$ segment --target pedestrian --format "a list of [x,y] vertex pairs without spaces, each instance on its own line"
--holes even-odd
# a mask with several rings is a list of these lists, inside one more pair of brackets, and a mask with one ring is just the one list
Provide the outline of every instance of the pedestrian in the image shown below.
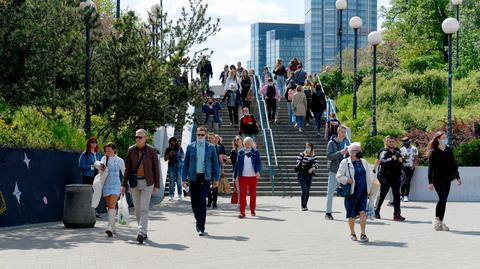
[[325,133],[324,139],[328,141],[332,136],[336,136],[337,134],[337,130],[341,123],[338,119],[335,112],[331,112],[329,116],[329,118],[326,122]]
[[239,75],[241,75],[245,69],[242,67],[242,64],[239,60],[237,63],[237,67],[236,69]]
[[207,97],[207,102],[203,105],[202,110],[205,114],[205,123],[208,127],[208,130],[214,132],[218,132],[221,120],[219,112],[221,108],[220,104],[211,97]]
[[[217,155],[222,177],[224,174],[223,158],[224,152],[220,155],[220,149],[217,143],[217,139],[215,134],[213,133],[208,133],[207,136],[208,143],[209,143],[214,146],[216,155]],[[209,187],[207,194],[207,207],[211,207],[213,203],[213,208],[217,208],[218,194],[218,186],[215,186],[212,181],[212,183]]]
[[238,90],[239,88],[240,90],[240,84],[241,80],[240,75],[236,70],[231,70],[228,77],[225,85],[224,86],[224,90],[225,92],[229,90],[231,84],[234,84]]
[[251,88],[252,88],[252,79],[249,77],[248,72],[245,68],[242,72],[241,81],[240,83],[241,87],[241,93],[242,103],[243,107],[250,107],[251,102],[252,100],[251,99],[253,96]]
[[199,72],[202,83],[203,87],[204,85],[205,90],[208,90],[209,88],[209,82],[211,77],[212,79],[213,75],[213,71],[211,63],[207,58],[207,56],[202,56],[202,58],[199,63],[197,68],[197,72],[198,74]]
[[267,105],[267,109],[268,119],[270,123],[276,122],[276,109],[278,100],[280,100],[280,97],[278,89],[274,83],[273,79],[271,78],[269,79],[268,80],[268,84],[265,84],[262,88],[260,93],[264,98]]
[[287,72],[285,67],[283,64],[283,60],[279,58],[276,61],[275,67],[273,71],[274,77],[275,80],[281,96],[285,95],[284,94],[285,88],[285,83]]
[[223,104],[226,100],[229,116],[230,122],[230,126],[235,125],[233,126],[238,126],[238,108],[243,105],[242,104],[242,96],[236,84],[232,83],[231,82],[228,89],[225,93],[224,97],[220,104]]
[[246,198],[247,190],[250,196],[250,201],[249,205],[251,214],[251,216],[255,216],[256,202],[256,191],[257,183],[260,178],[261,168],[261,162],[260,155],[257,149],[253,147],[254,143],[253,139],[249,137],[244,139],[244,148],[239,151],[236,164],[234,170],[234,178],[238,178],[238,180],[240,187],[240,195],[239,193],[240,201],[240,211],[239,218],[245,218]]
[[403,137],[402,140],[403,147],[401,149],[401,153],[404,160],[402,168],[405,176],[405,180],[401,186],[401,199],[404,203],[409,201],[409,195],[411,179],[412,179],[417,165],[419,160],[419,154],[417,148],[411,144],[411,140],[407,137]]
[[307,74],[303,69],[303,67],[301,63],[299,64],[298,65],[298,69],[294,72],[294,76],[297,84],[304,86],[306,78],[307,78]]
[[332,209],[333,195],[335,191],[337,185],[337,181],[336,176],[339,166],[342,160],[348,157],[348,146],[350,145],[350,141],[346,137],[347,127],[342,125],[338,129],[338,136],[333,136],[328,143],[327,148],[328,170],[327,200],[326,205],[326,209],[325,220],[333,220]]
[[300,64],[298,59],[295,57],[293,57],[290,61],[288,65],[288,70],[292,72],[293,73],[298,69],[298,65]]
[[99,151],[98,140],[94,137],[90,137],[86,143],[86,150],[80,155],[79,160],[79,167],[81,171],[82,180],[82,184],[87,184],[92,185],[96,172],[94,165],[95,161],[100,161],[102,157],[101,153]]
[[246,107],[242,108],[243,115],[240,120],[240,124],[239,133],[243,138],[250,137],[255,140],[256,136],[259,131],[259,127],[254,115],[250,114],[249,109]]
[[317,136],[319,136],[322,134],[320,133],[322,122],[322,118],[327,106],[325,95],[320,84],[319,86],[319,84],[315,86],[315,91],[312,95],[312,98],[310,107],[315,119]]
[[235,179],[234,174],[234,169],[236,164],[239,151],[243,149],[243,140],[241,136],[240,135],[236,135],[238,136],[235,136],[232,142],[232,150],[230,151],[229,160],[232,165],[232,174],[233,184],[235,184],[237,190],[241,189],[238,183],[238,179]]
[[297,86],[294,81],[292,81],[287,84],[287,88],[284,96],[287,101],[287,104],[289,119],[290,124],[294,125],[295,123],[295,118],[294,113],[292,108],[292,104],[293,98],[296,93],[296,88]]
[[116,155],[116,145],[113,143],[109,143],[104,146],[104,151],[106,156],[102,157],[101,163],[105,165],[101,167],[104,171],[107,167],[108,169],[107,175],[102,189],[102,193],[106,203],[108,216],[108,224],[105,232],[110,238],[116,231],[115,225],[116,209],[116,203],[117,203],[121,188],[121,176],[125,174],[126,167],[125,166],[124,160]]
[[148,229],[149,209],[151,197],[153,192],[158,192],[160,187],[160,171],[158,155],[155,148],[147,144],[147,131],[143,129],[138,129],[135,134],[135,138],[136,144],[130,147],[127,152],[125,174],[122,183],[121,192],[124,194],[128,183],[133,198],[133,202],[135,209],[135,213],[138,225],[137,240],[141,245],[148,238],[147,233]]
[[455,178],[459,187],[462,183],[458,170],[458,166],[454,158],[453,151],[448,145],[448,140],[447,135],[443,132],[439,130],[429,144],[429,150],[428,183],[428,188],[431,192],[434,188],[439,198],[436,206],[435,217],[433,224],[433,228],[437,231],[449,231],[449,227],[444,222],[445,211],[449,193],[450,191],[451,183]]
[[179,144],[177,139],[175,137],[171,137],[168,141],[169,146],[166,150],[164,156],[164,160],[168,163],[168,167],[169,189],[169,201],[173,200],[175,189],[176,184],[178,196],[178,200],[182,201],[182,183],[181,172],[183,164],[184,153],[183,150]]
[[307,203],[308,204],[310,188],[312,183],[312,178],[315,174],[315,169],[318,169],[319,164],[315,155],[314,149],[314,145],[311,143],[305,143],[305,150],[299,154],[296,164],[295,168],[297,175],[298,180],[301,187],[301,211],[308,211]]
[[196,221],[196,230],[199,236],[205,236],[206,209],[206,204],[207,194],[210,184],[214,186],[218,187],[218,182],[220,178],[220,168],[217,154],[214,145],[206,142],[205,138],[207,130],[204,126],[199,126],[196,130],[196,142],[193,142],[187,146],[182,173],[184,188],[188,179],[191,199],[191,205]]
[[406,219],[401,215],[400,202],[400,181],[401,171],[403,164],[403,159],[400,150],[395,147],[395,139],[387,135],[384,140],[384,148],[380,152],[379,156],[380,166],[377,176],[381,184],[381,190],[379,199],[375,213],[375,218],[379,219],[381,218],[380,214],[381,206],[390,188],[392,191],[394,206],[393,220],[398,221],[403,221]]
[[226,63],[226,65],[224,65],[224,68],[220,75],[219,80],[220,80],[222,84],[222,88],[226,88],[225,87],[229,73],[229,67]]
[[271,78],[273,82],[273,77],[268,67],[264,67],[262,74],[262,85],[264,86],[269,84],[270,82],[270,80]]
[[312,118],[311,105],[312,97],[314,88],[312,83],[311,81],[307,79],[305,82],[304,91],[304,93],[307,99],[307,107],[305,121],[306,122],[306,126],[309,126],[310,120]]
[[252,89],[254,89],[254,94],[256,94],[260,89],[260,80],[259,76],[255,74],[255,70],[253,69],[252,68],[249,72],[249,77],[251,78],[252,82]]
[[292,104],[292,109],[295,115],[296,121],[295,127],[298,127],[299,132],[303,132],[303,120],[306,115],[307,111],[307,100],[305,95],[303,92],[303,86],[299,85],[298,85],[296,89],[296,93],[293,97]]
[[350,237],[352,241],[357,241],[357,238],[354,226],[355,224],[355,220],[359,215],[361,232],[360,242],[368,242],[369,240],[366,234],[366,217],[367,199],[373,180],[370,173],[368,171],[368,162],[363,157],[361,146],[359,142],[353,142],[348,148],[349,157],[343,160],[340,164],[336,177],[339,183],[344,184],[350,184],[350,194],[345,199],[344,203],[350,231]]

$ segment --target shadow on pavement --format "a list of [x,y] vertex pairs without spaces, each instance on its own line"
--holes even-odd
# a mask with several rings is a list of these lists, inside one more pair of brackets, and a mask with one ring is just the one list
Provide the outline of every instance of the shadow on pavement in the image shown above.
[[268,221],[286,221],[285,219],[275,218],[263,216],[258,216],[254,217],[249,218],[253,220]]
[[240,236],[228,236],[212,235],[208,233],[206,233],[206,238],[216,240],[228,240],[241,242],[245,242],[249,240],[249,238],[248,237]]
[[[327,212],[323,210],[307,210],[310,212],[321,213],[325,214]],[[330,212],[333,214],[340,214],[344,212],[335,211]]]
[[408,247],[408,243],[404,242],[383,241],[380,240],[377,240],[368,242],[362,243],[360,243],[360,244],[368,246],[385,247],[396,247],[403,248]]
[[464,235],[475,236],[480,236],[480,231],[464,231],[452,230],[449,232],[456,234]]
[[[372,221],[367,219],[367,226],[372,225],[390,225],[390,224],[383,222],[376,221]],[[339,222],[342,222],[347,223],[347,220],[341,220],[335,219],[331,221]],[[356,224],[360,224],[359,219],[356,219]]]
[[401,208],[410,209],[417,209],[421,210],[424,209],[428,209],[427,207],[419,206],[409,206],[401,205]]
[[163,249],[169,249],[177,251],[184,251],[188,249],[189,247],[185,245],[177,244],[162,244],[156,243],[152,241],[148,240],[146,241],[141,245],[137,242],[133,240],[136,239],[132,237],[131,240],[125,240],[126,243],[133,245],[137,245],[141,246],[148,247]]

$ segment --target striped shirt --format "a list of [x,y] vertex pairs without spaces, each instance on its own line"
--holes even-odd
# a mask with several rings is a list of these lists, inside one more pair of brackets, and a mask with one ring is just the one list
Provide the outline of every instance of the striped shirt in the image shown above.
[[306,156],[304,152],[300,153],[297,159],[296,165],[298,166],[300,164],[303,171],[307,172],[310,168],[314,167],[316,170],[319,166],[319,164],[316,156]]

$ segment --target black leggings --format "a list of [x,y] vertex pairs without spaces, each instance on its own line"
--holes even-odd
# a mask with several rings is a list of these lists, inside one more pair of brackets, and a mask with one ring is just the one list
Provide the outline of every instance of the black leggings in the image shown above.
[[238,114],[238,107],[232,107],[228,106],[229,117],[230,119],[230,123],[238,124],[239,123]]
[[439,182],[434,182],[434,187],[439,199],[436,206],[436,217],[441,221],[443,221],[445,213],[447,201],[450,189],[451,183],[449,180],[436,180]]

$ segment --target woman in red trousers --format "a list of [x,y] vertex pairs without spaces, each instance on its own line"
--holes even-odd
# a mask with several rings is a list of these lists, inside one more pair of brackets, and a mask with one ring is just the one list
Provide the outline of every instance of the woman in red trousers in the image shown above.
[[257,182],[260,178],[261,166],[260,153],[253,146],[255,141],[250,137],[246,137],[244,140],[244,148],[239,151],[236,164],[234,170],[234,178],[238,177],[238,181],[240,186],[240,195],[239,193],[240,201],[240,211],[239,218],[245,218],[246,214],[245,215],[246,202],[247,188],[250,195],[250,206],[251,216],[255,216],[256,200],[256,190]]

